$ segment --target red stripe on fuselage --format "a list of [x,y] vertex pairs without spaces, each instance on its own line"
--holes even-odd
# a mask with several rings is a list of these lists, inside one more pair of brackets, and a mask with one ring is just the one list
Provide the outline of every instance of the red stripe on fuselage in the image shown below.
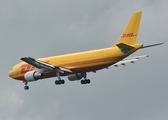
[[[105,64],[103,65],[91,66],[80,68],[76,68],[72,69],[74,75],[76,73],[89,72],[99,70],[107,67],[111,65],[112,64]],[[43,74],[43,78],[57,77],[56,76],[56,72],[52,71],[48,71],[50,72],[46,72]],[[20,81],[25,81],[24,76],[23,74],[23,76],[15,78],[13,79],[22,80]],[[71,73],[64,72],[66,73],[60,75],[62,76],[66,76],[70,74],[73,74]]]

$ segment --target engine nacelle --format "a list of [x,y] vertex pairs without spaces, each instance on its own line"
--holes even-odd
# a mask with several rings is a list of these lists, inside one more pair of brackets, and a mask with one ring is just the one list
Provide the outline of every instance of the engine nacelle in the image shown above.
[[85,75],[86,77],[86,73],[79,73],[75,74],[72,74],[68,75],[68,79],[71,81],[74,81],[82,79]]
[[30,71],[26,73],[25,73],[24,77],[27,82],[36,81],[42,78],[43,74],[36,71]]

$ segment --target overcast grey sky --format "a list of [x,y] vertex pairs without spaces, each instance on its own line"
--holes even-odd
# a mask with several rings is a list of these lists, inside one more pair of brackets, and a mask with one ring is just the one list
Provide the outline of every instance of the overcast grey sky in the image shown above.
[[[167,41],[168,23],[168,0],[115,0],[63,0],[0,0],[0,47],[1,63],[0,61],[1,71],[0,98],[0,119],[3,120],[86,120],[103,120],[107,119],[118,120],[168,120],[168,82],[167,75],[168,67],[167,63],[168,59]],[[30,90],[26,91],[23,89],[24,85],[22,82],[16,81],[8,77],[8,71],[16,64],[20,62],[20,57],[25,56],[30,56],[37,58],[94,49],[109,47],[116,42],[134,11],[143,11],[138,39],[137,41],[146,45],[161,42],[166,42],[161,46],[141,50],[133,54],[133,56],[147,54],[151,56],[148,58],[143,58],[135,64],[129,64],[125,67],[122,66],[117,68],[113,67],[94,73],[89,73],[87,77],[92,80],[90,85],[81,85],[79,81],[71,82],[66,79],[66,85],[57,86],[54,84],[55,78],[29,83]]]

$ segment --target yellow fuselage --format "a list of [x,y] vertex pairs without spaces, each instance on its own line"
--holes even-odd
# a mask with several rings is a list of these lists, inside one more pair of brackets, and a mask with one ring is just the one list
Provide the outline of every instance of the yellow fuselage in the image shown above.
[[[116,46],[108,48],[101,49],[75,53],[62,55],[57,56],[49,57],[38,59],[39,60],[50,64],[54,66],[58,66],[66,68],[72,70],[73,73],[77,73],[88,72],[93,71],[94,72],[101,69],[106,68],[111,65],[123,59],[131,54],[143,46],[140,44],[133,44],[135,45],[131,45],[135,48],[125,54],[121,52],[121,50]],[[36,69],[36,68],[24,62],[21,62],[13,67],[13,69],[9,72],[9,76],[15,79],[24,81],[24,74],[29,71]],[[55,77],[56,75],[57,74],[53,71],[47,71],[46,73],[45,71],[43,78]],[[63,73],[65,74],[60,74],[63,76],[70,74],[71,73]]]

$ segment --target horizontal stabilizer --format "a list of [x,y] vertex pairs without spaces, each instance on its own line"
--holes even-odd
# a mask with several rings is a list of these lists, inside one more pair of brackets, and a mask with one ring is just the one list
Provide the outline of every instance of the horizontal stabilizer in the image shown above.
[[132,49],[135,47],[133,47],[123,43],[118,43],[120,44],[116,44],[116,45],[123,53],[127,53],[128,52]]
[[144,46],[141,48],[146,48],[155,46],[165,44],[163,43],[157,43],[159,44],[155,44]]

